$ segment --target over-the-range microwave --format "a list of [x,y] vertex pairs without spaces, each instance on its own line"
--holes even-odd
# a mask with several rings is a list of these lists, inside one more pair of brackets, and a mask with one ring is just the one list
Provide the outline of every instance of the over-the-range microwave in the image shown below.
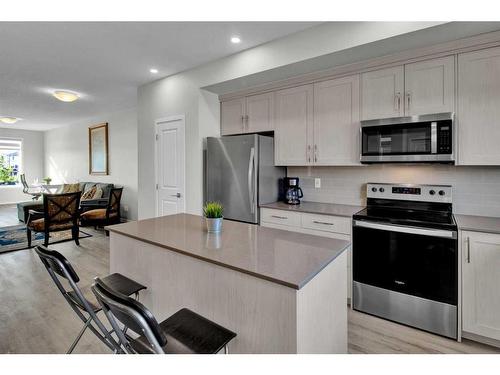
[[415,162],[432,163],[454,163],[454,113],[440,113],[427,115],[361,121],[361,151],[360,162],[365,163],[411,163]]

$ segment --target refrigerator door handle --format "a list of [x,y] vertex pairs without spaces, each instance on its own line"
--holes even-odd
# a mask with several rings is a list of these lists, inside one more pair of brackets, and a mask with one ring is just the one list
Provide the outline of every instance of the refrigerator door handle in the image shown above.
[[255,205],[254,199],[253,188],[253,173],[255,165],[255,149],[253,146],[250,151],[250,155],[248,169],[248,190],[250,205],[251,213],[253,214],[255,213],[255,209],[254,205]]

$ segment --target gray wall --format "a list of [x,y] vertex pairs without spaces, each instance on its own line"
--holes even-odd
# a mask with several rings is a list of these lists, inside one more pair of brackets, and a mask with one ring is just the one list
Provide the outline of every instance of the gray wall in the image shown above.
[[[23,171],[26,175],[28,183],[33,183],[35,179],[41,180],[44,176],[44,132],[0,128],[0,137],[22,139],[23,143],[23,152],[22,156],[23,160]],[[23,193],[20,186],[15,187],[0,187],[0,204],[13,203],[31,199]]]
[[[129,219],[137,219],[137,182],[138,178],[137,165],[137,113],[135,109],[88,119],[83,122],[72,124],[45,132],[45,173],[53,179],[53,183],[70,183],[82,181],[110,182],[124,187],[122,202],[122,214]],[[108,121],[109,147],[109,176],[99,176],[89,175],[88,150],[88,126]],[[124,206],[128,206],[129,212],[124,212]]]
[[[441,184],[448,184],[453,186],[454,213],[490,216],[500,216],[500,167],[471,167],[436,165],[369,165],[371,166],[349,167],[288,167],[288,176],[298,176],[304,193],[304,200],[320,202],[359,205],[364,205],[366,201],[365,183],[370,182]],[[321,188],[314,189],[314,177],[321,177]]]

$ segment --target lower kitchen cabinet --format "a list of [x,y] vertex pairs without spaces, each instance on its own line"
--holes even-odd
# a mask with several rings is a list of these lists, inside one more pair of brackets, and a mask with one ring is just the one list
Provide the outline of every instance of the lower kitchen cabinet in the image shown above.
[[[303,233],[344,240],[352,242],[351,234],[352,230],[352,219],[348,217],[295,212],[266,208],[260,208],[261,217],[261,226]],[[348,278],[347,282],[348,288],[347,292],[348,302],[350,302],[352,289],[351,254],[351,247],[348,248],[347,272]]]
[[496,340],[495,345],[500,344],[500,234],[485,233],[479,232],[463,231],[461,236],[462,248],[462,329],[464,337],[478,338],[467,334],[480,336],[487,340],[478,340],[487,342],[491,339]]

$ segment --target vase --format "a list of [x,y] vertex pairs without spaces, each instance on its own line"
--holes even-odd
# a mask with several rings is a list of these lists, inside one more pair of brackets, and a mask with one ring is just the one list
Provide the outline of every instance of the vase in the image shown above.
[[205,218],[207,227],[207,231],[210,233],[217,233],[221,232],[222,228],[222,226],[223,218]]

